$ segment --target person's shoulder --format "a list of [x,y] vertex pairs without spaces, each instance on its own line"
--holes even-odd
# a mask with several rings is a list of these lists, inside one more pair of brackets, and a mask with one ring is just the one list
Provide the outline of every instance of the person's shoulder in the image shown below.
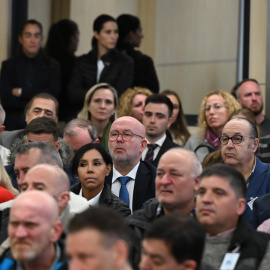
[[124,52],[121,52],[117,50],[112,50],[110,54],[114,59],[117,59],[117,61],[122,62],[126,62],[133,63],[133,59]]
[[142,161],[141,159],[140,164],[138,168],[138,172],[140,170],[149,172],[155,175],[156,173],[156,167],[154,166],[148,162],[144,161]]

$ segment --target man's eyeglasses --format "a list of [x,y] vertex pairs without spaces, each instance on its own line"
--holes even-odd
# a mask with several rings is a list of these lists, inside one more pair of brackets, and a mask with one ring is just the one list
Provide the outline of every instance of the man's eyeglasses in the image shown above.
[[131,140],[133,136],[137,136],[143,139],[145,138],[141,136],[130,131],[125,131],[121,133],[117,131],[112,131],[110,132],[109,133],[109,139],[112,141],[116,141],[118,139],[119,135],[121,135],[123,140],[125,141],[129,141]]
[[232,140],[233,144],[240,144],[243,140],[244,137],[248,137],[251,138],[253,137],[238,135],[233,135],[232,137],[226,136],[221,136],[220,135],[219,140],[222,146],[223,145],[227,145],[230,139]]

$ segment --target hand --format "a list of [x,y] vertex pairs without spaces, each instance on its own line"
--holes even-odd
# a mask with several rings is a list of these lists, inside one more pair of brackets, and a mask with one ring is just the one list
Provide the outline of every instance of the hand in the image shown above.
[[12,95],[19,97],[21,96],[21,88],[13,88],[12,91]]

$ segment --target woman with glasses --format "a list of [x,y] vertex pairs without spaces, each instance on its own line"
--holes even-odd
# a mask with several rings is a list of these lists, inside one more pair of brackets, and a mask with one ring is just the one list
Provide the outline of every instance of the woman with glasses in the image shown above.
[[130,215],[130,209],[128,205],[123,201],[112,193],[109,185],[105,182],[105,178],[110,172],[112,168],[112,159],[108,152],[106,152],[100,144],[95,143],[91,143],[83,146],[77,151],[72,161],[71,166],[71,171],[72,175],[78,178],[80,182],[71,187],[71,191],[87,199],[90,206],[97,206],[101,205],[110,207],[120,212],[124,216]]
[[[204,159],[202,163],[203,169],[204,169],[214,164],[223,162],[221,155],[221,147],[220,147],[215,151],[213,152],[208,154]],[[231,114],[228,120],[228,121],[232,119],[240,117],[241,118],[245,118],[249,120],[256,125],[256,122],[254,114],[249,110],[244,108],[235,111]],[[228,139],[225,135],[225,137],[220,137],[219,140],[221,144],[221,145],[225,145],[228,143]],[[232,137],[233,142],[237,144],[242,142],[242,138],[238,136],[233,136],[233,139]],[[259,130],[257,126],[257,132],[259,135]]]
[[100,141],[105,150],[108,151],[108,135],[112,123],[115,119],[116,110],[118,103],[118,98],[116,90],[113,87],[106,83],[101,83],[93,86],[86,94],[83,108],[79,113],[77,118],[82,119],[90,120],[96,128],[98,135]]
[[205,156],[211,152],[215,151],[220,145],[219,138],[222,134],[222,130],[224,126],[228,120],[231,113],[241,108],[240,104],[238,103],[232,95],[226,92],[220,90],[208,92],[202,101],[199,115],[198,120],[198,124],[200,128],[200,132],[198,134],[192,135],[186,143],[185,148],[195,152],[199,159],[201,163]]

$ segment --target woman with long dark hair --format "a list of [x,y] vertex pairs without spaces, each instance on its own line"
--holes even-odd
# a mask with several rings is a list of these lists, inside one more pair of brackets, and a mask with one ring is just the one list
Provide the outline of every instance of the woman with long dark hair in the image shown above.
[[120,212],[122,215],[126,216],[130,215],[130,210],[128,205],[118,197],[112,193],[109,185],[105,182],[105,178],[110,172],[112,168],[112,159],[109,153],[105,151],[101,145],[96,143],[91,143],[83,146],[78,150],[73,158],[71,165],[71,171],[72,175],[78,177],[80,182],[71,187],[71,191],[87,199],[90,206],[96,206],[103,205],[114,209]]
[[86,92],[93,86],[98,83],[107,83],[111,85],[116,89],[119,97],[128,87],[132,86],[133,78],[133,62],[128,56],[123,53],[119,52],[115,49],[118,38],[118,27],[115,19],[109,15],[103,14],[95,19],[93,26],[94,35],[92,41],[92,50],[87,54],[80,56],[77,60],[68,87],[68,95],[73,105],[74,117],[82,107]]

